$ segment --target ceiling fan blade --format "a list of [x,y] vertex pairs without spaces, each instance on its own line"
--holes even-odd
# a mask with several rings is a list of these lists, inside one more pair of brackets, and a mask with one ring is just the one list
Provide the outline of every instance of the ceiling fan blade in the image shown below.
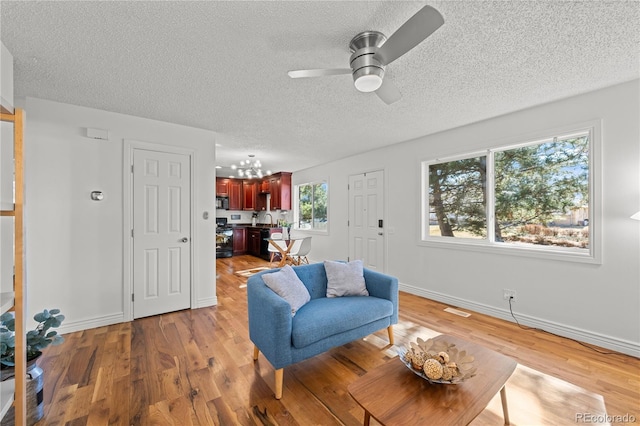
[[398,89],[389,79],[385,79],[379,89],[375,91],[379,98],[388,105],[390,105],[398,101],[402,98],[402,95]]
[[289,77],[294,78],[299,78],[316,77],[336,75],[347,74],[351,74],[352,70],[349,68],[340,68],[336,69],[321,69],[299,70],[289,71],[288,73]]
[[392,34],[380,48],[375,56],[383,65],[387,65],[406,53],[419,44],[444,24],[444,20],[441,14],[437,10],[430,6],[425,6],[401,26],[396,32]]

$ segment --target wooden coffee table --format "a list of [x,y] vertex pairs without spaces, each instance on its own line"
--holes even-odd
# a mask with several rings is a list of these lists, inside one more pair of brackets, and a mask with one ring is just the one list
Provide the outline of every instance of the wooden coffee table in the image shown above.
[[364,425],[368,426],[371,416],[383,425],[407,425],[432,424],[465,425],[471,422],[488,404],[499,391],[501,395],[505,424],[509,424],[505,384],[516,368],[517,364],[514,360],[482,346],[449,335],[439,335],[434,340],[444,340],[455,345],[460,350],[464,350],[475,357],[474,364],[477,368],[477,375],[459,384],[432,384],[416,375],[405,366],[400,359],[395,358],[372,370],[359,378],[348,387],[349,392],[358,404],[365,410]]

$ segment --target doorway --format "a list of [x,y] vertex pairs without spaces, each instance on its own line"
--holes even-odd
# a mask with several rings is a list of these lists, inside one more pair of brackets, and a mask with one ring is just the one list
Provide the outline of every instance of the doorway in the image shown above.
[[348,189],[349,209],[348,231],[349,237],[349,260],[359,259],[363,261],[364,267],[382,272],[385,268],[385,237],[384,228],[385,224],[384,211],[384,170],[379,170],[350,176]]

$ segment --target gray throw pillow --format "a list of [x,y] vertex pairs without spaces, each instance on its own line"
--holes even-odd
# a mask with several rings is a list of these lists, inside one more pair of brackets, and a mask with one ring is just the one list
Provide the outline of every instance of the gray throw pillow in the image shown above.
[[368,296],[369,294],[366,288],[363,272],[363,264],[361,260],[356,260],[346,263],[331,261],[324,261],[324,265],[328,281],[327,288],[326,297],[355,296]]
[[291,315],[294,316],[296,312],[310,300],[310,295],[307,289],[290,265],[286,265],[277,272],[262,275],[263,280],[269,288],[289,303],[291,307]]

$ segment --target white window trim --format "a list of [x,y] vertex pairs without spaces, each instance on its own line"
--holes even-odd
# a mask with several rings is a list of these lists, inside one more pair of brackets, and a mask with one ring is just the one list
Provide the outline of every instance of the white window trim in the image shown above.
[[[476,151],[439,158],[422,160],[417,164],[421,175],[420,196],[421,204],[420,208],[418,245],[423,246],[459,250],[479,251],[487,253],[583,263],[602,264],[602,124],[600,119],[586,122],[509,138],[491,144],[491,148],[483,151]],[[428,206],[428,166],[433,164],[487,155],[487,199],[492,200],[487,207],[487,235],[494,235],[494,167],[493,156],[496,152],[539,143],[557,136],[568,136],[586,131],[590,132],[589,173],[589,223],[590,243],[588,252],[580,249],[511,243],[507,245],[490,241],[488,237],[484,239],[455,238],[428,235]]]
[[[299,183],[294,185],[294,218],[293,229],[302,233],[309,234],[328,235],[331,224],[329,219],[330,215],[330,184],[328,178],[320,178],[320,179]],[[298,227],[299,217],[300,212],[299,209],[299,186],[308,185],[320,184],[324,182],[327,186],[328,197],[327,198],[327,225],[326,229],[316,229],[312,228],[308,229]]]

